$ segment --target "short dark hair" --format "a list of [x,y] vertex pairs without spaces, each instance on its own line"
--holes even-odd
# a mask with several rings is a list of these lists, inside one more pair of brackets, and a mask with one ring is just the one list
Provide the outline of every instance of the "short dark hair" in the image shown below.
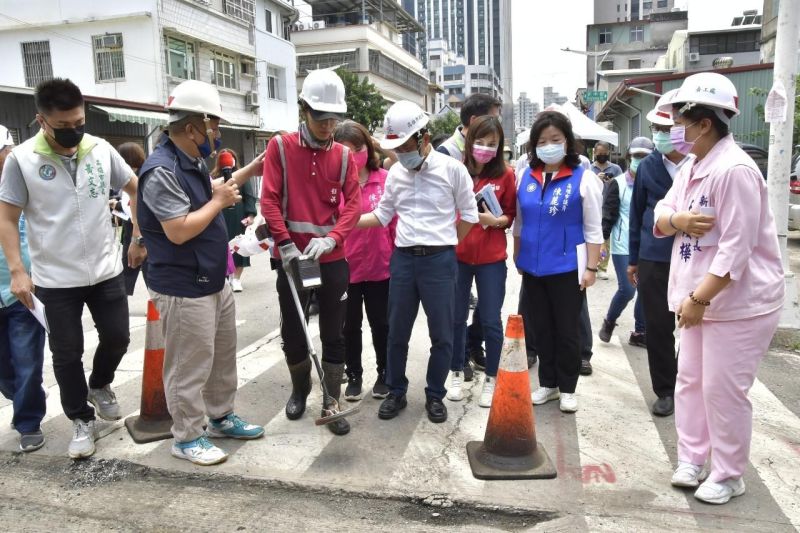
[[[679,111],[685,104],[683,103],[673,104],[673,110],[679,112],[682,117],[695,122],[703,119],[707,119],[711,120],[714,129],[720,138],[728,136],[729,131],[729,125],[725,123],[720,119],[715,110],[705,106],[700,105],[696,105],[684,112]],[[727,110],[722,110],[729,118],[733,117],[733,113]]]
[[140,169],[145,161],[145,154],[141,145],[134,142],[126,142],[117,147],[118,152],[129,166],[135,169]]
[[605,141],[597,141],[595,144],[593,149],[595,150],[599,147],[604,147],[609,151],[609,155],[612,151],[611,144]]
[[479,116],[488,115],[490,111],[493,107],[502,107],[502,103],[498,98],[482,93],[474,93],[465,100],[461,108],[460,115],[461,122],[463,126],[469,126],[471,116]]
[[84,105],[84,100],[81,92],[77,85],[68,79],[60,78],[53,78],[39,83],[36,88],[34,94],[35,104],[39,113],[48,114],[55,110],[63,111],[67,111]]
[[501,177],[506,171],[506,165],[503,156],[502,148],[504,145],[504,134],[502,126],[500,122],[496,117],[484,115],[476,119],[472,126],[470,127],[465,141],[464,160],[465,166],[472,172],[476,165],[476,162],[472,154],[472,148],[476,139],[486,137],[494,133],[498,136],[498,150],[493,159],[484,165],[481,177],[494,178]]
[[554,127],[562,132],[566,139],[566,151],[565,164],[572,168],[577,168],[580,164],[580,159],[577,153],[575,137],[572,128],[571,122],[567,116],[557,111],[545,111],[540,113],[531,128],[527,149],[531,168],[536,168],[540,166],[544,166],[544,162],[539,159],[536,154],[536,148],[540,137],[543,131],[550,126]]
[[334,140],[340,143],[347,142],[356,147],[365,146],[367,150],[367,168],[371,171],[375,171],[381,168],[381,161],[376,152],[374,145],[372,141],[372,137],[364,126],[352,120],[345,120],[337,125],[334,135]]

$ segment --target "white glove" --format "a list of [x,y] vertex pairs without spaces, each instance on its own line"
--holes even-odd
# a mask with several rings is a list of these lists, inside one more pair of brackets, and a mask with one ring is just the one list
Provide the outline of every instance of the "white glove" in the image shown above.
[[336,246],[336,241],[330,237],[316,237],[311,239],[304,251],[303,254],[317,261],[322,255],[333,251]]
[[299,250],[293,242],[279,246],[279,248],[283,269],[288,272],[291,261],[301,256]]

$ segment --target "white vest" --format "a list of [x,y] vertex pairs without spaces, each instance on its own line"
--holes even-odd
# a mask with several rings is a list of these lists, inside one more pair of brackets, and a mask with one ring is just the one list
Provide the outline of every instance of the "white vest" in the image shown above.
[[79,146],[76,179],[75,183],[59,157],[53,152],[41,132],[17,147],[14,152],[28,190],[28,202],[24,209],[32,267],[32,278],[35,285],[47,288],[68,288],[94,285],[122,273],[121,246],[116,237],[108,207],[112,148],[105,140],[85,134]]

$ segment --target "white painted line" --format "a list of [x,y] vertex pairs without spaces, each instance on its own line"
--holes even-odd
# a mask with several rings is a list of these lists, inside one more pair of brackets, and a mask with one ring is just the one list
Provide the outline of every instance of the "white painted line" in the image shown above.
[[[595,496],[605,496],[601,501],[607,502],[608,493],[645,492],[653,495],[649,505],[657,508],[689,510],[685,494],[669,485],[673,469],[634,374],[618,338],[614,336],[611,343],[595,342],[593,359],[594,374],[590,377],[581,377],[576,390],[579,406],[576,414],[581,471],[569,473],[582,481],[588,502]],[[697,523],[688,513],[678,518],[675,512],[672,527],[697,528]],[[587,516],[589,530],[601,529],[603,517]],[[595,519],[602,522],[593,523]]]
[[[800,529],[800,420],[760,381],[756,380],[750,392],[754,415],[750,459],[769,492],[793,526]],[[745,482],[748,476],[745,472]]]

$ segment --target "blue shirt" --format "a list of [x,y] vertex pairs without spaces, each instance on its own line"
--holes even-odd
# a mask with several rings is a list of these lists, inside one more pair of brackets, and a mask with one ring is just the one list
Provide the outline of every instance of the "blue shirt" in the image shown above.
[[[8,307],[18,300],[11,292],[10,288],[11,278],[9,269],[2,247],[0,247],[0,307]],[[21,256],[26,271],[30,272],[31,268],[31,264],[28,249],[24,216],[20,216],[19,225],[19,232]]]

